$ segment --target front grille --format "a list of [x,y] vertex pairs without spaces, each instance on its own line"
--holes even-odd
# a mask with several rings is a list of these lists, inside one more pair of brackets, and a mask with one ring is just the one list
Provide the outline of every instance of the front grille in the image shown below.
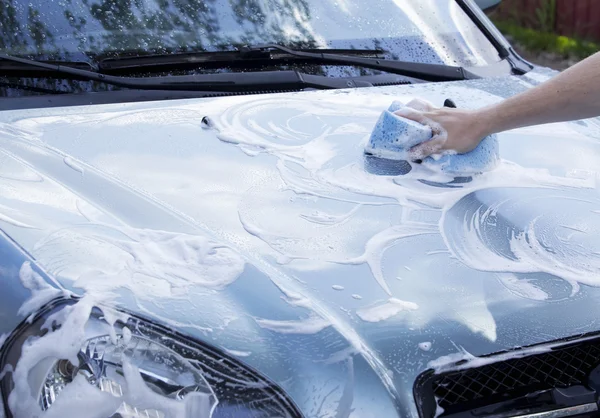
[[376,87],[387,86],[403,85],[407,85],[412,84],[410,81],[406,80],[398,80],[400,81],[384,82],[378,82],[376,81],[372,82],[372,85]]
[[462,412],[524,396],[535,392],[588,384],[590,374],[600,363],[600,342],[598,339],[557,348],[545,353],[534,354],[526,357],[508,359],[479,367],[447,372],[437,375],[430,371],[420,375],[415,384],[415,396],[422,416],[427,417],[433,416],[438,406],[444,409],[446,415]]

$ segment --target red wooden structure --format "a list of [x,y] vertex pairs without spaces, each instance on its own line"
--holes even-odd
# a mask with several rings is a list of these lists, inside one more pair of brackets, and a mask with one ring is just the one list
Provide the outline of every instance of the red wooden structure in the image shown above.
[[496,12],[499,17],[512,19],[526,26],[549,31],[562,35],[578,37],[579,38],[600,41],[600,0],[502,0],[502,4]]

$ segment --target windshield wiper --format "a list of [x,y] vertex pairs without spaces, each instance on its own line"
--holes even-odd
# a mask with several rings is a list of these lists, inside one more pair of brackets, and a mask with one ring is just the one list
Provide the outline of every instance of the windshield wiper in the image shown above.
[[361,55],[373,55],[382,54],[383,50],[339,50],[335,49],[319,50],[298,50],[275,44],[258,45],[242,47],[236,51],[203,52],[179,54],[173,54],[105,59],[99,63],[99,68],[105,72],[176,68],[201,68],[230,65],[236,63],[243,66],[269,65],[279,61],[300,61],[312,63],[358,66],[402,75],[428,81],[454,81],[480,78],[465,68],[438,64],[419,63],[357,56]]
[[[40,70],[46,76],[99,82],[126,88],[148,90],[172,90],[232,92],[266,90],[296,90],[308,88],[321,89],[330,89],[373,86],[372,84],[359,79],[345,78],[333,78],[306,74],[291,70],[238,73],[229,73],[171,76],[145,77],[126,77],[114,76],[84,69],[71,67],[68,63],[64,65],[38,61],[12,56],[0,53],[0,59]],[[0,74],[3,69],[0,65]]]
[[[238,65],[245,68],[272,65],[277,61],[296,60],[296,57],[284,52],[274,53],[268,50],[245,47],[236,50],[208,51],[130,56],[123,56],[102,59],[98,64],[98,68],[103,72],[118,73],[149,71],[153,72],[205,68],[215,68],[232,67]],[[378,49],[353,49],[329,49],[328,52],[342,55],[379,56],[385,51]],[[319,49],[302,49],[303,52],[315,52]]]
[[251,50],[278,50],[293,56],[318,61],[325,63],[332,63],[346,65],[360,66],[402,75],[428,81],[448,81],[474,79],[478,77],[462,67],[434,64],[372,58],[364,58],[360,57],[336,54],[327,52],[308,52],[291,49],[281,45],[275,44],[265,44],[247,47]]

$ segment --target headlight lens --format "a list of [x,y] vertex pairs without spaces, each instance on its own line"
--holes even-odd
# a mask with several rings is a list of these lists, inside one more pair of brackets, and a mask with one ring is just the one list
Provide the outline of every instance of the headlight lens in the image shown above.
[[[128,385],[125,378],[125,366],[131,371],[134,366],[146,385],[155,393],[165,398],[183,402],[188,394],[193,393],[204,395],[202,399],[206,408],[206,414],[213,413],[218,401],[210,386],[199,371],[185,359],[173,351],[150,340],[136,336],[131,336],[127,331],[123,334],[119,334],[114,344],[109,335],[100,336],[87,340],[77,356],[78,364],[74,365],[69,360],[63,359],[56,361],[48,373],[42,386],[39,398],[41,410],[49,409],[66,386],[74,381],[77,376],[83,376],[88,383],[117,397],[123,398]],[[140,409],[124,401],[116,412],[123,418],[152,417],[161,418],[165,417],[165,412],[154,409]]]
[[[55,411],[77,401],[77,389],[82,385],[87,390],[92,387],[112,396],[108,398],[115,405],[108,417],[137,418],[158,418],[174,416],[201,417],[301,417],[299,411],[279,387],[243,364],[212,347],[192,341],[165,328],[136,317],[129,316],[111,326],[106,321],[103,312],[95,308],[85,326],[85,337],[76,355],[59,358],[55,356],[40,356],[27,371],[28,388],[39,411]],[[71,308],[63,302],[56,302],[31,323],[20,326],[4,345],[1,359],[4,369],[15,369],[23,353],[33,344],[61,329],[52,318],[60,316],[61,309]],[[16,387],[12,374],[8,373],[2,380],[1,387],[5,405],[9,405],[7,397]]]

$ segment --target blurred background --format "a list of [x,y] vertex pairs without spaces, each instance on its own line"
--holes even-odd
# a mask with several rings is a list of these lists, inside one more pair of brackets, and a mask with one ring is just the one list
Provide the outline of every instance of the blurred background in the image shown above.
[[490,17],[523,57],[536,64],[560,70],[567,68],[576,62],[600,50],[600,0],[501,0],[500,5],[489,13]]

